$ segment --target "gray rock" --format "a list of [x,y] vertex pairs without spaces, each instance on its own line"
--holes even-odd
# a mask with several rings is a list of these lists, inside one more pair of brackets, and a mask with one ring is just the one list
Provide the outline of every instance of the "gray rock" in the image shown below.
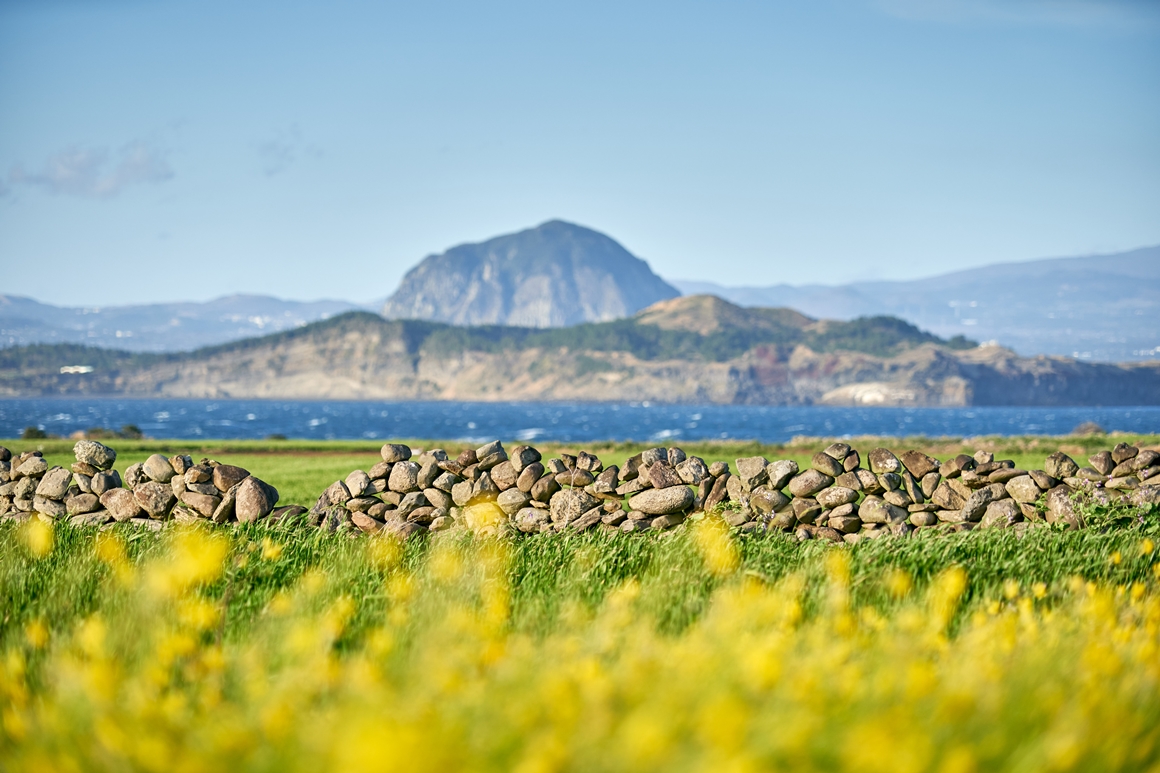
[[657,530],[664,530],[672,528],[685,522],[686,516],[681,513],[671,513],[654,518],[650,522],[650,529]]
[[432,506],[449,512],[454,505],[453,499],[450,494],[438,488],[431,487],[423,490],[423,494],[426,499]]
[[353,470],[346,478],[344,482],[346,487],[352,498],[363,496],[368,490],[371,484],[371,479],[367,472],[360,470]]
[[[852,449],[849,444],[842,442],[835,442],[828,446],[823,452],[831,458],[840,462],[844,460],[849,454]],[[820,471],[826,472],[824,469]]]
[[[100,471],[92,465],[81,462],[76,462],[69,466],[75,475],[82,475],[90,478]],[[8,470],[8,463],[0,463],[0,473],[4,472]]]
[[905,508],[914,503],[908,495],[903,490],[894,490],[881,493],[881,498],[885,501],[895,506]]
[[861,460],[860,455],[857,451],[852,449],[843,461],[843,467],[846,472],[850,472],[859,469]]
[[659,489],[682,485],[683,482],[677,472],[666,462],[661,462],[651,465],[648,469],[648,479],[654,489]]
[[661,448],[650,448],[641,453],[641,465],[648,466],[663,461],[668,462],[668,454],[667,449]]
[[629,508],[651,515],[665,515],[689,509],[693,505],[694,497],[692,490],[684,486],[676,486],[671,488],[646,490],[635,495],[629,500]]
[[887,491],[893,491],[899,489],[902,485],[902,480],[901,476],[895,473],[885,473],[877,475],[878,483],[882,490]]
[[593,508],[568,524],[568,529],[580,532],[590,529],[601,523],[604,513],[601,508]]
[[842,534],[851,534],[860,530],[863,524],[859,517],[855,515],[840,517],[831,517],[828,522],[828,527]]
[[327,488],[323,495],[326,506],[340,505],[350,500],[352,496],[344,481],[337,481]]
[[817,501],[811,498],[795,498],[791,503],[792,509],[798,521],[805,524],[812,524],[822,514],[822,507]]
[[193,491],[187,490],[180,494],[179,498],[181,502],[200,515],[206,518],[211,518],[218,507],[221,503],[222,499],[218,496],[210,496]]
[[35,487],[35,494],[41,497],[57,500],[63,500],[72,482],[72,474],[70,470],[60,467],[53,467],[46,472]]
[[550,499],[550,517],[552,522],[565,525],[575,520],[585,513],[600,506],[600,501],[581,489],[569,489],[556,492]]
[[785,488],[793,477],[798,474],[799,468],[796,462],[792,460],[778,460],[767,464],[766,470],[769,488],[780,490]]
[[518,476],[525,468],[534,463],[540,462],[542,457],[540,452],[531,446],[521,445],[512,449],[509,459]]
[[782,510],[790,504],[790,499],[780,491],[766,487],[761,487],[750,493],[749,506],[753,512],[763,515],[768,515],[774,512]]
[[176,500],[171,487],[165,484],[149,480],[138,485],[133,492],[143,511],[151,518],[162,519],[168,514],[170,508],[175,504]]
[[218,491],[225,492],[237,485],[250,476],[249,472],[243,468],[232,465],[219,465],[213,468],[213,482]]
[[168,461],[175,475],[179,476],[183,476],[188,469],[193,466],[192,458],[188,455],[177,454],[169,458]]
[[1062,452],[1056,452],[1046,459],[1044,469],[1049,476],[1059,479],[1074,476],[1079,469],[1079,465],[1070,457]]
[[372,480],[384,479],[385,480],[389,475],[392,464],[384,461],[379,461],[366,472]]
[[200,483],[212,483],[213,477],[213,467],[206,464],[199,464],[188,468],[184,474],[187,484]]
[[500,491],[504,491],[516,487],[519,475],[509,459],[497,465],[489,471],[490,477]]
[[709,473],[711,477],[716,478],[729,473],[730,469],[728,463],[721,461],[716,461],[709,465]]
[[880,493],[884,490],[880,483],[876,474],[867,469],[857,469],[855,473],[862,485],[862,491],[867,494],[876,494]]
[[712,510],[728,499],[728,485],[733,476],[727,472],[714,479],[710,492],[702,504],[702,508],[706,511]]
[[251,523],[267,516],[272,511],[278,500],[278,492],[270,485],[251,476],[244,479],[239,483],[235,495],[235,516],[240,523]]
[[931,457],[924,453],[914,450],[909,450],[900,455],[900,461],[907,471],[917,479],[921,480],[925,476],[933,472],[937,472],[939,468],[939,464],[938,460]]
[[795,476],[789,483],[789,490],[796,497],[811,497],[834,483],[834,479],[830,476],[813,469],[809,469]]
[[406,461],[411,458],[411,451],[410,447],[405,445],[388,443],[382,446],[380,453],[383,461],[389,464],[393,464],[397,462]]
[[1046,521],[1050,524],[1063,524],[1072,529],[1078,529],[1084,526],[1083,518],[1079,513],[1073,500],[1071,490],[1064,486],[1058,486],[1048,491],[1045,499],[1046,511]]
[[30,499],[34,496],[39,480],[38,478],[29,477],[25,477],[16,481],[13,485],[13,496],[18,499]]
[[958,510],[962,508],[967,498],[950,485],[949,481],[944,480],[934,491],[931,497],[931,501],[946,510]]
[[920,488],[925,499],[929,500],[942,481],[941,475],[937,471],[925,474],[920,481]]
[[482,460],[491,455],[503,451],[502,443],[498,440],[494,440],[476,449],[475,452],[477,460]]
[[176,473],[170,463],[168,458],[160,454],[153,454],[146,459],[142,466],[145,474],[150,480],[160,483],[169,483]]
[[950,479],[959,477],[964,470],[973,470],[977,464],[974,458],[964,454],[960,454],[953,458],[948,460],[940,465],[939,471],[944,478]]
[[580,488],[591,485],[595,479],[593,475],[588,471],[575,468],[558,474],[555,477],[556,482],[562,486],[576,487]]
[[852,489],[838,486],[832,486],[816,493],[815,497],[819,504],[826,508],[831,509],[836,508],[842,505],[856,502],[859,496],[858,492]]
[[404,494],[419,490],[418,479],[420,468],[417,463],[403,460],[398,462],[393,465],[388,482],[389,490]]
[[737,478],[745,491],[750,491],[760,485],[767,483],[769,479],[766,468],[769,462],[762,457],[749,457],[736,460]]
[[1088,460],[1091,467],[1103,475],[1109,475],[1116,465],[1109,451],[1106,450],[1090,456]]
[[603,465],[598,457],[582,450],[577,456],[575,465],[578,469],[586,471],[591,473],[595,476],[603,469]]
[[463,481],[456,484],[452,487],[451,495],[454,505],[461,507],[467,507],[471,502],[474,488],[474,484],[470,481]]
[[67,508],[63,501],[48,498],[40,496],[35,496],[33,500],[33,510],[38,513],[45,515],[54,520],[64,517],[67,513]]
[[535,484],[544,476],[545,470],[544,465],[537,461],[526,465],[517,478],[516,485],[521,491],[530,492]]
[[1012,499],[995,500],[988,505],[980,522],[981,528],[1005,528],[1024,519],[1018,503]]
[[935,512],[925,512],[917,512],[909,514],[909,522],[917,527],[935,526],[939,521],[938,517]]
[[78,528],[100,526],[112,520],[108,511],[102,509],[89,512],[76,514],[69,519],[69,525]]
[[1132,472],[1139,472],[1145,469],[1160,464],[1160,452],[1149,450],[1141,450],[1130,462]]
[[823,452],[819,452],[812,457],[811,464],[812,469],[832,477],[837,477],[845,472],[844,468],[840,461]]
[[[235,518],[237,494],[240,484],[222,493],[220,502],[210,519],[217,524],[223,524]],[[343,505],[335,504],[327,507],[327,511],[333,514],[342,513],[343,520],[349,520],[349,512]],[[344,504],[350,499],[343,500]],[[333,524],[337,527],[337,521]]]
[[41,456],[32,456],[20,463],[16,470],[21,476],[38,478],[46,473],[48,469],[48,464]]
[[91,465],[99,470],[109,470],[115,462],[117,454],[114,450],[96,441],[88,440],[81,440],[74,445],[73,452],[78,461]]
[[1051,489],[1058,485],[1059,481],[1049,475],[1045,471],[1039,470],[1032,470],[1027,473],[1042,491],[1046,491]]
[[496,501],[500,508],[509,516],[513,515],[527,506],[531,500],[530,494],[523,492],[516,488],[510,488],[500,493]]
[[835,478],[835,485],[853,490],[859,492],[863,489],[862,483],[856,472],[844,472]]
[[874,449],[870,452],[868,457],[869,467],[872,472],[878,475],[885,473],[897,473],[901,471],[902,465],[900,461],[892,452],[887,449],[879,447]]
[[99,497],[108,491],[114,489],[121,488],[121,478],[116,470],[100,472],[93,476],[91,482],[91,491]]
[[859,505],[858,513],[862,522],[867,523],[886,524],[902,522],[908,520],[911,514],[905,509],[877,497],[868,497]]
[[117,522],[125,522],[140,515],[142,511],[141,506],[131,490],[121,488],[114,488],[106,491],[100,497],[101,504]]
[[449,493],[456,484],[464,480],[454,473],[446,472],[442,472],[432,483],[432,487],[440,490]]
[[86,494],[82,493],[68,497],[65,501],[66,510],[69,515],[74,515],[92,512],[100,509],[100,502],[98,497],[93,494]]
[[491,479],[489,474],[484,471],[473,484],[472,498],[473,502],[480,501],[494,501],[500,492],[498,488]]
[[988,505],[996,499],[994,492],[990,487],[986,487],[975,490],[966,501],[961,509],[963,514],[964,520],[974,522],[980,521],[986,511]]
[[[536,481],[529,492],[534,500],[541,502],[549,502],[560,489],[560,486],[553,476],[545,476]],[[574,491],[583,491],[580,489],[571,489]]]
[[352,512],[350,518],[352,523],[360,530],[368,534],[377,534],[383,530],[385,523],[365,513],[359,512]]
[[676,465],[676,472],[681,482],[690,485],[698,485],[709,478],[709,470],[704,461],[698,457],[695,456],[687,458]]
[[1042,491],[1035,482],[1030,475],[1024,475],[1007,480],[1005,487],[1010,497],[1017,502],[1022,503],[1033,503],[1037,501],[1042,494]]
[[478,468],[482,471],[488,471],[508,460],[505,452],[501,449],[486,456],[481,458],[477,464]]
[[1152,486],[1143,486],[1129,494],[1128,502],[1133,506],[1142,508],[1151,505],[1160,504],[1160,487]]
[[[1111,452],[1111,456],[1113,460],[1117,465],[1138,455],[1139,451],[1137,447],[1121,442],[1116,445]],[[1057,477],[1066,477],[1064,476],[1054,476]],[[1052,472],[1048,469],[1049,474]]]

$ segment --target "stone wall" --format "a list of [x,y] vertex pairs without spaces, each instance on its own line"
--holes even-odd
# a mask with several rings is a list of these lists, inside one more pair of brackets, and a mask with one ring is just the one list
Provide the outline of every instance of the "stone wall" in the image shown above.
[[1042,469],[1022,470],[983,451],[940,461],[914,449],[900,453],[877,447],[864,456],[845,443],[836,442],[814,455],[806,470],[793,461],[752,457],[710,464],[677,448],[651,448],[631,458],[619,469],[586,452],[546,459],[533,446],[521,445],[507,451],[498,440],[452,458],[440,448],[414,455],[408,445],[384,444],[380,460],[368,470],[357,470],[326,488],[313,507],[277,506],[278,491],[241,468],[205,458],[195,465],[189,455],[155,456],[127,468],[123,479],[113,468],[116,452],[96,441],[79,441],[71,470],[49,466],[37,451],[14,456],[0,447],[0,517],[23,519],[34,517],[103,527],[126,521],[158,528],[167,521],[225,524],[263,521],[354,533],[388,533],[404,538],[425,532],[461,529],[493,534],[600,531],[637,532],[667,530],[711,512],[742,532],[791,531],[797,538],[852,542],[889,535],[967,531],[976,528],[1028,528],[1039,522],[1084,528],[1081,500],[1142,507],[1160,502],[1160,453],[1122,444],[1089,457],[1084,467],[1060,451],[1046,458]]

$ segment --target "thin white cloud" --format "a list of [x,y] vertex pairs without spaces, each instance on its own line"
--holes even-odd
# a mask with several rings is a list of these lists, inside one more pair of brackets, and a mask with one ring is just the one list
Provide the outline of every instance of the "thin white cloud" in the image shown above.
[[287,170],[298,160],[303,157],[317,158],[322,156],[321,148],[304,140],[300,128],[295,124],[286,129],[278,131],[275,137],[258,144],[257,149],[262,172],[267,176],[274,176]]
[[10,184],[41,188],[55,195],[66,195],[90,198],[112,198],[130,186],[161,183],[173,179],[174,173],[164,156],[158,149],[142,141],[134,141],[111,154],[106,148],[70,148],[49,158],[38,172],[28,172],[21,165],[14,168],[9,176]]
[[1160,4],[1152,0],[874,0],[875,5],[888,14],[902,18],[953,23],[960,22],[986,22],[1012,24],[1045,24],[1074,26],[1097,25],[1134,26],[1145,24],[1151,27],[1160,22]]

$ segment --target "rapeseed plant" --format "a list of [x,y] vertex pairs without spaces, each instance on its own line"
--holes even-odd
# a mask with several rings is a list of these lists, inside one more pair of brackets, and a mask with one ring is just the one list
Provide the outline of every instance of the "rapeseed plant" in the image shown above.
[[[341,556],[328,565],[305,560],[309,547],[291,533],[224,535],[183,527],[146,546],[127,530],[84,539],[67,532],[20,531],[16,551],[1,554],[28,578],[56,560],[60,581],[97,589],[70,623],[55,608],[27,617],[0,652],[0,769],[9,770],[211,771],[686,770],[929,771],[1156,770],[1160,752],[1160,595],[1151,567],[1153,547],[1127,541],[1107,546],[1092,572],[1133,572],[1122,582],[1077,573],[1048,581],[1015,572],[974,588],[971,573],[990,571],[985,560],[868,567],[857,550],[810,546],[811,556],[774,573],[744,564],[756,548],[709,520],[630,550],[655,552],[637,566],[622,537],[578,541],[575,548],[526,561],[526,547],[496,539],[439,537],[420,547],[387,539],[332,539],[319,547]],[[699,610],[677,626],[655,605],[658,592],[683,582],[706,589]],[[560,601],[549,621],[519,622],[532,582],[552,582]],[[248,577],[276,586],[259,601],[246,598]],[[610,562],[631,565],[618,579],[611,573]]]

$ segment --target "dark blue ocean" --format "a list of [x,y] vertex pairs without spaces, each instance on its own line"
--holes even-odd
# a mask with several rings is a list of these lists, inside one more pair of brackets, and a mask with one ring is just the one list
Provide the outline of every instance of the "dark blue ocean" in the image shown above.
[[933,437],[967,437],[983,435],[1067,434],[1083,422],[1093,421],[1108,431],[1160,433],[1160,407],[1066,408],[885,408],[657,405],[646,403],[604,404],[219,400],[44,398],[0,400],[0,437],[18,437],[26,426],[35,426],[51,434],[63,436],[93,427],[116,429],[132,423],[147,436],[161,438],[258,439],[277,434],[299,439],[370,439],[411,438],[587,441],[606,440],[663,441],[709,439],[753,439],[765,442],[783,442],[795,436],[918,435]]

